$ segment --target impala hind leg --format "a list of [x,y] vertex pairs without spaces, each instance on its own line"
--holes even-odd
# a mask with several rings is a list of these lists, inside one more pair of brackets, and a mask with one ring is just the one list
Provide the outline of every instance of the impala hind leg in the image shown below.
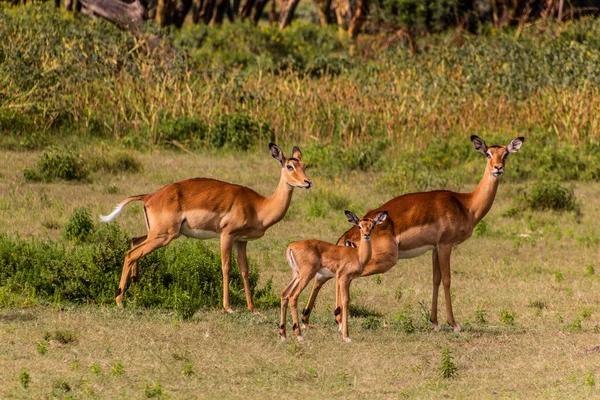
[[457,332],[461,330],[460,325],[455,321],[452,308],[450,286],[451,288],[451,281],[450,258],[452,249],[452,245],[444,245],[442,246],[438,246],[438,256],[441,275],[442,283],[444,287],[444,291],[446,304],[446,311],[448,324],[452,326],[454,331]]
[[430,321],[435,331],[440,331],[440,326],[438,321],[437,310],[439,289],[441,281],[441,275],[439,259],[438,253],[438,249],[434,247],[432,254],[433,276],[433,291],[431,309],[430,317]]
[[331,277],[324,276],[320,274],[317,274],[309,299],[306,306],[303,310],[302,314],[302,321],[305,326],[308,326],[309,324],[310,313],[312,312],[316,299],[321,288],[327,281],[331,279]]
[[246,250],[247,242],[245,241],[239,241],[234,244],[235,249],[238,263],[240,270],[243,282],[247,305],[248,310],[255,313],[255,308],[253,302],[248,278],[249,270],[247,258],[247,254]]
[[300,276],[298,281],[295,287],[290,291],[289,300],[290,307],[292,316],[293,326],[293,330],[299,342],[303,340],[300,326],[298,314],[297,305],[298,298],[303,289],[305,288],[312,277],[304,276]]
[[229,291],[229,284],[231,264],[231,257],[232,251],[234,244],[234,238],[229,235],[223,234],[220,241],[221,255],[222,266],[223,286],[223,309],[229,313],[234,313],[230,306]]
[[349,291],[351,280],[346,277],[339,279],[339,283],[341,302],[341,330],[343,338],[347,343],[352,342],[349,336],[348,327],[348,312],[349,302],[350,298]]
[[289,296],[290,292],[294,290],[297,285],[299,281],[298,273],[294,270],[294,276],[292,280],[288,285],[282,292],[281,297],[281,302],[280,325],[279,327],[280,331],[280,336],[282,340],[286,340],[286,330],[287,308],[289,300]]
[[116,292],[116,301],[117,305],[122,306],[123,302],[124,293],[129,275],[130,271],[140,258],[148,254],[157,249],[165,246],[177,236],[166,236],[148,237],[141,243],[135,246],[129,251],[126,254],[119,286]]
[[[132,284],[136,284],[138,281],[138,263],[136,259],[132,264],[131,273],[131,280]],[[143,235],[145,236],[136,237],[131,239],[132,249],[136,246],[142,243],[147,239],[148,235]]]

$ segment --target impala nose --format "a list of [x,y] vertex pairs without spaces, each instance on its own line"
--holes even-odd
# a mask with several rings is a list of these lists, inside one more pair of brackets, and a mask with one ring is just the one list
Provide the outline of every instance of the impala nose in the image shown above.
[[304,181],[306,184],[305,188],[308,189],[310,189],[312,185],[312,181],[311,180],[307,180],[305,179]]

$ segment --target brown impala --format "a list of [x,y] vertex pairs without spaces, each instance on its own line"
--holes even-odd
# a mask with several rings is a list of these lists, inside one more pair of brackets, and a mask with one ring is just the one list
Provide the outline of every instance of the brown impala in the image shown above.
[[[447,320],[456,332],[461,330],[460,325],[455,321],[452,310],[450,288],[451,282],[450,259],[452,248],[468,239],[477,223],[488,213],[494,201],[500,178],[504,171],[505,161],[509,154],[517,152],[523,144],[524,137],[515,138],[506,146],[487,146],[483,140],[474,134],[471,139],[475,149],[487,157],[485,172],[476,188],[470,193],[459,193],[443,190],[408,194],[394,198],[378,208],[367,213],[364,218],[374,218],[380,211],[387,210],[392,224],[395,237],[392,241],[383,229],[373,233],[373,253],[371,259],[364,269],[361,276],[366,276],[387,272],[396,264],[398,259],[414,258],[432,249],[433,277],[433,294],[430,320],[437,331],[440,327],[437,316],[437,306],[439,286],[442,281],[444,286]],[[310,314],[319,291],[323,284],[332,277],[318,273],[307,305],[303,312],[303,323],[308,324]],[[360,231],[354,226],[339,238],[337,245],[358,243],[360,239]]]
[[148,234],[131,240],[133,247],[126,254],[119,286],[116,292],[116,302],[121,306],[130,269],[133,283],[137,280],[137,259],[167,244],[182,235],[198,239],[220,238],[221,255],[223,279],[223,308],[232,313],[229,302],[229,279],[232,251],[235,248],[244,286],[248,309],[254,311],[248,279],[248,268],[246,252],[247,241],[260,239],[267,229],[282,219],[289,208],[294,187],[311,188],[312,182],[305,172],[306,166],[301,160],[302,152],[295,146],[292,151],[292,158],[286,158],[278,146],[269,143],[271,154],[281,165],[280,181],[274,194],[267,198],[246,187],[208,178],[195,178],[170,184],[151,194],[132,196],[121,202],[109,216],[101,216],[101,221],[108,222],[114,219],[129,202],[136,200],[143,201]]

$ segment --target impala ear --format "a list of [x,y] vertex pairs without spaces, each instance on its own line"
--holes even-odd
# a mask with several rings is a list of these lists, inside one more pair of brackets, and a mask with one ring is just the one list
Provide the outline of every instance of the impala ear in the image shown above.
[[484,140],[479,137],[475,135],[471,135],[471,140],[476,150],[482,153],[487,156],[487,152],[488,148]]
[[269,146],[271,153],[272,157],[279,161],[282,167],[285,161],[285,158],[282,151],[279,146],[273,143],[270,143]]
[[302,153],[300,149],[296,146],[294,146],[292,152],[292,157],[297,159],[300,160],[301,160],[302,156]]
[[383,223],[387,218],[388,213],[387,211],[383,211],[379,213],[378,214],[374,220],[376,225]]
[[509,153],[514,153],[518,151],[521,147],[524,141],[524,137],[520,137],[513,139],[506,147],[506,152]]
[[352,212],[347,210],[346,210],[345,213],[347,220],[354,225],[357,225],[358,227],[359,221],[358,217]]

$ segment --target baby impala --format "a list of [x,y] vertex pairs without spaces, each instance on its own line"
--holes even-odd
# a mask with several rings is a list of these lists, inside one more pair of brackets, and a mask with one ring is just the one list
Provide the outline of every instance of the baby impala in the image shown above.
[[[385,222],[387,215],[387,211],[380,211],[374,219],[368,218],[359,219],[355,214],[349,211],[345,211],[346,219],[361,230],[361,236],[358,248],[336,245],[316,239],[293,242],[287,247],[286,254],[287,259],[293,272],[293,278],[289,284],[283,291],[281,297],[281,308],[280,335],[282,340],[286,340],[286,317],[288,300],[290,303],[294,332],[300,342],[302,339],[297,309],[297,303],[298,297],[307,284],[315,277],[326,276],[336,278],[336,307],[335,314],[339,324],[339,328],[345,341],[349,342],[347,321],[349,298],[349,289],[352,279],[361,275],[364,268],[371,258],[372,250],[370,237],[375,226]],[[341,313],[341,323],[338,318]]]

